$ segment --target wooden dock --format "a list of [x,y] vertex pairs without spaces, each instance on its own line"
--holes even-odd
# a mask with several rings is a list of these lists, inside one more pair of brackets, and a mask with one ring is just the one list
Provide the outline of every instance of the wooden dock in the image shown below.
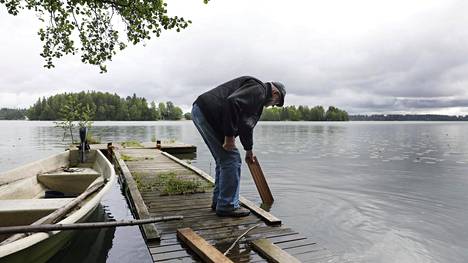
[[[302,262],[329,262],[334,257],[330,251],[318,245],[312,240],[289,228],[282,226],[280,220],[257,206],[245,198],[241,198],[241,202],[254,213],[247,217],[241,218],[220,218],[211,210],[212,178],[201,170],[186,163],[169,154],[152,148],[122,148],[114,150],[116,166],[120,169],[127,193],[134,211],[137,218],[157,217],[168,215],[184,215],[184,220],[147,225],[141,229],[154,262],[201,262],[200,258],[184,245],[177,237],[177,230],[183,228],[190,228],[223,254],[237,237],[253,226],[259,224],[256,228],[249,232],[227,256],[234,262],[276,262],[255,252],[251,242],[262,238],[272,242],[277,250],[282,250]],[[188,182],[188,188],[179,187],[168,188],[173,180]],[[184,191],[188,189],[190,193],[172,195],[176,190]]]
[[[195,145],[188,144],[177,142],[167,142],[163,141],[159,147],[159,150],[166,152],[170,154],[191,154],[196,153],[197,149]],[[149,149],[157,149],[157,145],[156,142],[144,142],[142,143],[141,144],[142,148]],[[107,144],[92,144],[89,146],[93,149],[107,149]],[[118,149],[120,149],[124,148],[121,143],[113,143],[113,146]]]

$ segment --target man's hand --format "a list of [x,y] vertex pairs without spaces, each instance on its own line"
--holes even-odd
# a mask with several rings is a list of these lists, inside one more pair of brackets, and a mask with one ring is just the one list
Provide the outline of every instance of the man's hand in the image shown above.
[[254,157],[252,150],[248,150],[250,151],[246,151],[245,157],[245,161],[248,163],[252,163],[256,162],[254,160],[255,155]]
[[235,141],[235,137],[231,136],[225,136],[223,147],[226,151],[231,151],[235,149],[236,148]]

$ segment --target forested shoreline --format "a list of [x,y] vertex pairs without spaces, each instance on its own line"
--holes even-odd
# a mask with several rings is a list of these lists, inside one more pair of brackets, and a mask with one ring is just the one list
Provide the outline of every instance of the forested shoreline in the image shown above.
[[[114,93],[92,91],[84,92],[76,93],[68,93],[58,94],[48,97],[39,98],[29,109],[1,109],[0,114],[0,119],[17,120],[25,119],[55,121],[64,119],[65,115],[71,112],[85,112],[90,120],[97,121],[147,121],[191,119],[191,113],[183,113],[182,109],[170,101],[166,102],[148,102],[144,97],[138,97],[135,93],[133,96],[121,97]],[[321,106],[317,106],[309,108],[308,106],[288,106],[280,108],[276,107],[264,109],[260,121],[345,121],[349,120],[347,112],[332,106],[329,107],[327,111]]]
[[0,120],[24,120],[26,117],[26,109],[15,109],[5,108],[1,108],[0,111]]
[[337,108],[333,106],[331,106],[326,110],[321,106],[310,107],[301,105],[297,107],[295,106],[278,107],[268,108],[264,109],[260,120],[263,121],[349,121],[348,113],[345,111]]
[[64,108],[68,108],[67,111],[88,112],[91,120],[96,121],[146,121],[169,120],[179,120],[183,118],[183,110],[170,101],[157,103],[153,101],[149,103],[145,98],[136,96],[136,94],[123,98],[116,94],[107,93],[91,91],[93,92],[66,93],[59,94],[46,98],[39,98],[36,103],[27,110],[26,115],[30,120],[62,120]]

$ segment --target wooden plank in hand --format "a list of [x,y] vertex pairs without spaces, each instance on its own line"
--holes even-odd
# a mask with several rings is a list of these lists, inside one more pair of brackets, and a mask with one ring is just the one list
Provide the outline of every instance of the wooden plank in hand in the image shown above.
[[269,187],[267,183],[263,172],[261,168],[257,158],[255,156],[253,157],[254,161],[252,162],[247,162],[250,171],[252,175],[254,181],[263,203],[268,204],[272,204],[274,200],[271,192]]
[[222,253],[214,247],[210,245],[207,241],[197,234],[190,228],[177,229],[177,236],[192,250],[205,262],[214,263],[231,263],[233,262]]
[[279,247],[275,245],[270,241],[266,239],[259,239],[251,242],[254,250],[259,253],[263,256],[267,258],[269,262],[280,263],[300,263],[300,261],[283,250]]

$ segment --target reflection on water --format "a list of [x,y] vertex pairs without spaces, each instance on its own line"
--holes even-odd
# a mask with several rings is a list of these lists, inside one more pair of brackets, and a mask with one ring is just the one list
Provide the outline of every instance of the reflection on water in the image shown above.
[[[312,123],[298,122],[262,123],[255,129],[254,150],[261,164],[276,201],[271,208],[272,213],[281,218],[287,227],[291,227],[333,251],[338,262],[468,262],[468,227],[465,223],[468,219],[468,183],[467,176],[468,154],[468,123],[384,122]],[[57,129],[49,122],[18,122],[2,121],[0,125],[0,170],[4,171],[24,163],[62,151],[66,145],[62,140],[63,132]],[[193,164],[214,175],[214,163],[200,136],[190,122],[97,122],[91,132],[103,142],[131,140],[150,141],[154,137],[164,140],[176,139],[183,142],[198,145],[198,151]],[[90,245],[85,253],[96,253],[96,260],[105,260],[109,262],[151,262],[137,227],[116,228],[109,248],[105,240],[113,235],[101,233],[103,243]],[[116,219],[132,218],[117,184],[103,200],[104,210]],[[242,194],[260,204],[260,198],[246,166],[242,166]],[[75,253],[72,248],[67,253]],[[239,250],[232,253],[243,253]]]
[[[279,127],[275,124],[266,124],[261,127],[268,130],[256,134],[257,149],[261,149],[260,159],[276,196],[272,211],[301,230],[321,239],[326,245],[336,251],[340,261],[363,262],[466,262],[468,258],[466,234],[468,230],[464,223],[468,216],[466,209],[468,182],[466,178],[467,165],[460,165],[468,156],[468,147],[466,143],[467,123],[347,123],[343,124],[314,124],[324,126],[319,129],[313,125],[301,124]],[[273,142],[271,138],[282,138]]]
[[[103,228],[99,229],[78,230],[73,239],[67,247],[52,258],[48,263],[57,263],[64,262],[71,263],[94,262],[106,262],[108,252],[112,246],[112,242],[114,238],[115,228]],[[89,219],[89,222],[101,222],[110,221],[112,218],[100,204]],[[85,251],[89,251],[89,253],[82,253]]]

